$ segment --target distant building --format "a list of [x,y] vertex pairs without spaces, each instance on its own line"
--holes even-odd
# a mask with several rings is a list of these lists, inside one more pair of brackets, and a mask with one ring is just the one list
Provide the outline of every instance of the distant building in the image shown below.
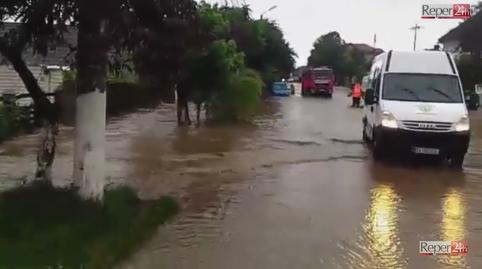
[[478,12],[473,16],[448,32],[443,36],[439,39],[439,43],[443,45],[443,50],[451,53],[457,58],[466,53],[476,54],[481,55],[482,47],[482,37],[481,33],[482,25],[482,12]]
[[[74,55],[72,48],[76,46],[77,42],[77,32],[73,29],[68,32],[64,33],[64,42],[50,48],[46,56],[35,54],[32,49],[26,49],[23,54],[23,58],[31,72],[36,77],[41,88],[47,93],[52,92],[61,85],[63,78],[63,70],[69,69],[70,65],[73,61]],[[0,95],[5,93],[11,94],[28,93],[22,81],[8,61],[0,55]],[[19,23],[13,23],[5,22],[0,28],[0,37],[18,27]]]
[[359,52],[364,54],[365,58],[365,59],[368,63],[372,61],[374,57],[384,52],[383,50],[379,48],[375,48],[369,45],[362,43],[347,43],[346,46],[348,50],[355,50]]

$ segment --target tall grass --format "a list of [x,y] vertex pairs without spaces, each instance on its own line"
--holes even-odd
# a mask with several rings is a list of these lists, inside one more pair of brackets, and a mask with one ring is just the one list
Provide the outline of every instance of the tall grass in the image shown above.
[[22,269],[39,268],[63,268],[104,269],[111,268],[134,251],[148,238],[156,231],[157,227],[179,211],[179,207],[176,201],[168,197],[153,201],[141,201],[130,188],[121,188],[106,192],[103,204],[81,200],[74,189],[56,189],[45,183],[35,183],[35,184],[8,191],[0,195],[0,268]]

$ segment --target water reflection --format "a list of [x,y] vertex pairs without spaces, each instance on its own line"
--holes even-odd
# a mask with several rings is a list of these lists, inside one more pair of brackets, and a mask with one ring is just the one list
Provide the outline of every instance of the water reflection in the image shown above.
[[399,197],[394,190],[393,185],[389,184],[379,184],[372,191],[372,195],[370,207],[365,218],[365,223],[363,226],[364,233],[366,238],[364,244],[370,258],[366,268],[401,268],[400,263],[403,251],[399,243],[400,239],[398,233],[398,213],[397,215]]
[[460,192],[460,191],[452,188],[449,191],[443,202],[443,207],[442,230],[442,234],[443,240],[460,240],[464,238],[464,215],[465,217],[464,196]]
[[399,207],[400,197],[395,190],[394,185],[388,182],[383,182],[376,185],[372,188],[371,193],[370,203],[361,228],[360,236],[355,245],[356,247],[352,249],[348,249],[344,255],[343,259],[346,265],[341,268],[365,268],[369,269],[380,268],[386,269],[397,268],[405,268],[406,264],[403,258],[403,249],[400,243],[401,241],[399,233],[399,217],[398,213]]
[[[464,240],[465,238],[465,205],[464,196],[459,190],[451,187],[442,201],[442,210],[443,212],[441,224],[441,238],[443,241]],[[460,267],[465,266],[465,257],[459,256],[441,256],[437,259],[442,263],[448,265],[452,268],[455,266]]]
[[396,195],[393,190],[392,186],[386,185],[381,185],[373,190],[371,207],[366,217],[368,221],[366,228],[368,233],[372,235],[373,239],[372,249],[378,252],[384,252],[391,244],[391,240],[395,235],[396,228],[395,225],[397,219],[396,210],[396,202],[394,199]]

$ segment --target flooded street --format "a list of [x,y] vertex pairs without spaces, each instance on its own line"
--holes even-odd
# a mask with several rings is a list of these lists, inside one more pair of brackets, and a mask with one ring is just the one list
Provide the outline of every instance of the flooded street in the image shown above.
[[[107,134],[107,158],[109,182],[115,184],[126,183],[136,188],[144,198],[158,197],[163,194],[172,194],[180,198],[184,210],[173,222],[163,227],[134,255],[118,266],[119,269],[198,268],[440,268],[482,268],[482,113],[476,111],[472,116],[473,137],[463,172],[454,171],[439,163],[397,161],[386,163],[374,163],[370,152],[361,141],[361,124],[362,110],[350,108],[345,90],[339,88],[332,99],[292,97],[271,99],[262,114],[254,123],[236,126],[176,128],[174,108],[169,106],[139,112],[109,120]],[[10,187],[34,171],[36,135],[11,140],[0,147],[0,176],[2,189]],[[457,240],[468,239],[469,253],[466,257],[437,257],[419,256],[418,249],[420,240]],[[64,128],[61,132],[54,174],[56,184],[67,184],[72,170],[72,129]]]

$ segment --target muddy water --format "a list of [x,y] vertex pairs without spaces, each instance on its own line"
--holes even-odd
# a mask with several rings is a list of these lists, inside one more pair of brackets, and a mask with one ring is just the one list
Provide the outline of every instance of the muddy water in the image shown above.
[[[177,219],[159,230],[136,254],[118,267],[123,269],[138,268],[419,268],[482,268],[482,201],[482,113],[472,114],[474,135],[463,172],[455,172],[438,163],[397,161],[388,163],[375,163],[361,141],[360,125],[361,111],[348,108],[349,101],[341,88],[332,100],[295,97],[274,99],[268,102],[261,116],[251,125],[186,128],[175,128],[173,107],[166,106],[113,119],[109,122],[107,135],[108,173],[110,183],[125,182],[135,187],[145,197],[155,197],[169,192],[181,198],[184,209]],[[10,179],[28,175],[33,168],[35,136],[13,140],[0,147],[0,175],[4,188],[16,182]],[[418,254],[419,240],[455,240],[468,239],[470,254],[466,257],[425,257]],[[71,170],[72,130],[64,129],[60,137],[59,157],[56,163],[55,177],[59,184],[66,183]]]
[[[138,268],[481,268],[482,261],[482,212],[480,208],[482,200],[482,117],[478,114],[473,115],[474,137],[464,172],[453,171],[442,165],[428,161],[414,162],[399,161],[381,164],[373,162],[369,152],[360,141],[360,123],[361,111],[349,109],[347,97],[341,91],[331,100],[294,97],[274,100],[269,107],[272,111],[257,121],[256,128],[244,127],[229,129],[190,131],[174,149],[198,160],[190,163],[192,171],[190,183],[182,187],[185,209],[175,222],[161,229],[138,253],[118,267],[123,269]],[[469,243],[469,255],[465,257],[425,257],[418,254],[419,240],[454,240],[467,239]],[[149,192],[162,185],[153,182],[145,191]],[[188,170],[184,162],[184,168],[175,167],[184,171]]]

